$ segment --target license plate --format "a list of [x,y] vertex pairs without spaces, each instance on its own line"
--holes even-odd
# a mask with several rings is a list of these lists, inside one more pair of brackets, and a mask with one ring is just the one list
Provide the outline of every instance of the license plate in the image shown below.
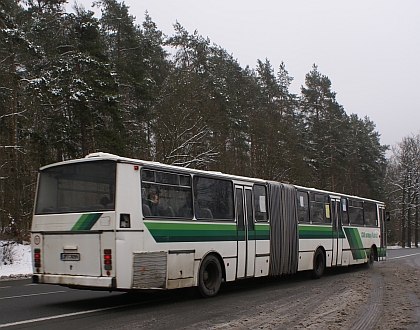
[[60,255],[60,259],[63,261],[79,261],[80,259],[80,253],[61,253]]

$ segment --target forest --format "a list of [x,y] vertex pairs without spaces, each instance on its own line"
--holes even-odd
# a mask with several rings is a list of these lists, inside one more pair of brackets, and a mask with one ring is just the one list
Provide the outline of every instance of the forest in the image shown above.
[[232,54],[196,31],[188,32],[178,21],[173,24],[173,34],[169,36],[160,31],[146,11],[142,24],[138,24],[126,5],[115,0],[96,1],[94,5],[101,11],[98,19],[91,10],[75,5],[74,12],[65,11],[66,0],[0,0],[0,234],[2,238],[28,239],[38,168],[49,163],[82,157],[98,151],[169,164],[255,177],[329,190],[386,201],[393,217],[389,230],[389,241],[407,245],[418,240],[418,206],[420,151],[419,137],[409,137],[395,147],[393,157],[388,161],[385,154],[389,147],[380,143],[380,135],[370,117],[359,118],[356,114],[347,114],[343,106],[337,102],[330,78],[322,74],[316,64],[312,65],[299,94],[290,93],[289,88],[293,80],[283,62],[275,69],[269,59],[256,59],[256,68],[242,67]]

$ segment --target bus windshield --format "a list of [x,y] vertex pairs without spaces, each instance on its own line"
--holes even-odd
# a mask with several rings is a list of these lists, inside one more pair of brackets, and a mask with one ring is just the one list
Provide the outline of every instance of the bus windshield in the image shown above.
[[96,212],[102,210],[114,210],[116,171],[116,163],[112,161],[95,161],[91,162],[77,163],[57,166],[46,169],[40,172],[37,193],[37,198],[35,208],[35,215],[55,213],[88,212]]

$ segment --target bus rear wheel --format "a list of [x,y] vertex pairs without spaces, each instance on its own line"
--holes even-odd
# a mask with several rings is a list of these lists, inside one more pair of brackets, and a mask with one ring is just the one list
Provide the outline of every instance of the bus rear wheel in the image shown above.
[[367,264],[366,262],[366,267],[369,268],[373,266],[375,259],[375,252],[373,248],[374,247],[371,247],[369,252],[368,259]]
[[321,249],[317,249],[314,255],[313,264],[312,276],[314,279],[318,279],[321,278],[324,272],[325,266],[325,257],[323,252]]
[[217,257],[213,255],[208,255],[203,261],[200,268],[199,273],[199,279],[198,288],[201,295],[206,298],[214,297],[218,292],[220,288],[222,280],[222,271],[220,263]]

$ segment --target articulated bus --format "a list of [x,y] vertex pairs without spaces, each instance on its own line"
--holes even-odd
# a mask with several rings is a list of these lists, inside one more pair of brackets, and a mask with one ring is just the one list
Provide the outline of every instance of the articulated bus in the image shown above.
[[344,266],[364,263],[368,265],[386,257],[385,206],[382,202],[353,196],[258,179],[230,175],[217,172],[197,170],[126,158],[104,153],[93,153],[82,159],[70,160],[42,167],[39,172],[31,236],[33,256],[33,282],[61,285],[76,288],[126,291],[133,290],[164,290],[196,286],[203,297],[211,297],[217,294],[222,283],[247,278],[288,274],[309,270],[315,279],[321,277],[326,267]]

